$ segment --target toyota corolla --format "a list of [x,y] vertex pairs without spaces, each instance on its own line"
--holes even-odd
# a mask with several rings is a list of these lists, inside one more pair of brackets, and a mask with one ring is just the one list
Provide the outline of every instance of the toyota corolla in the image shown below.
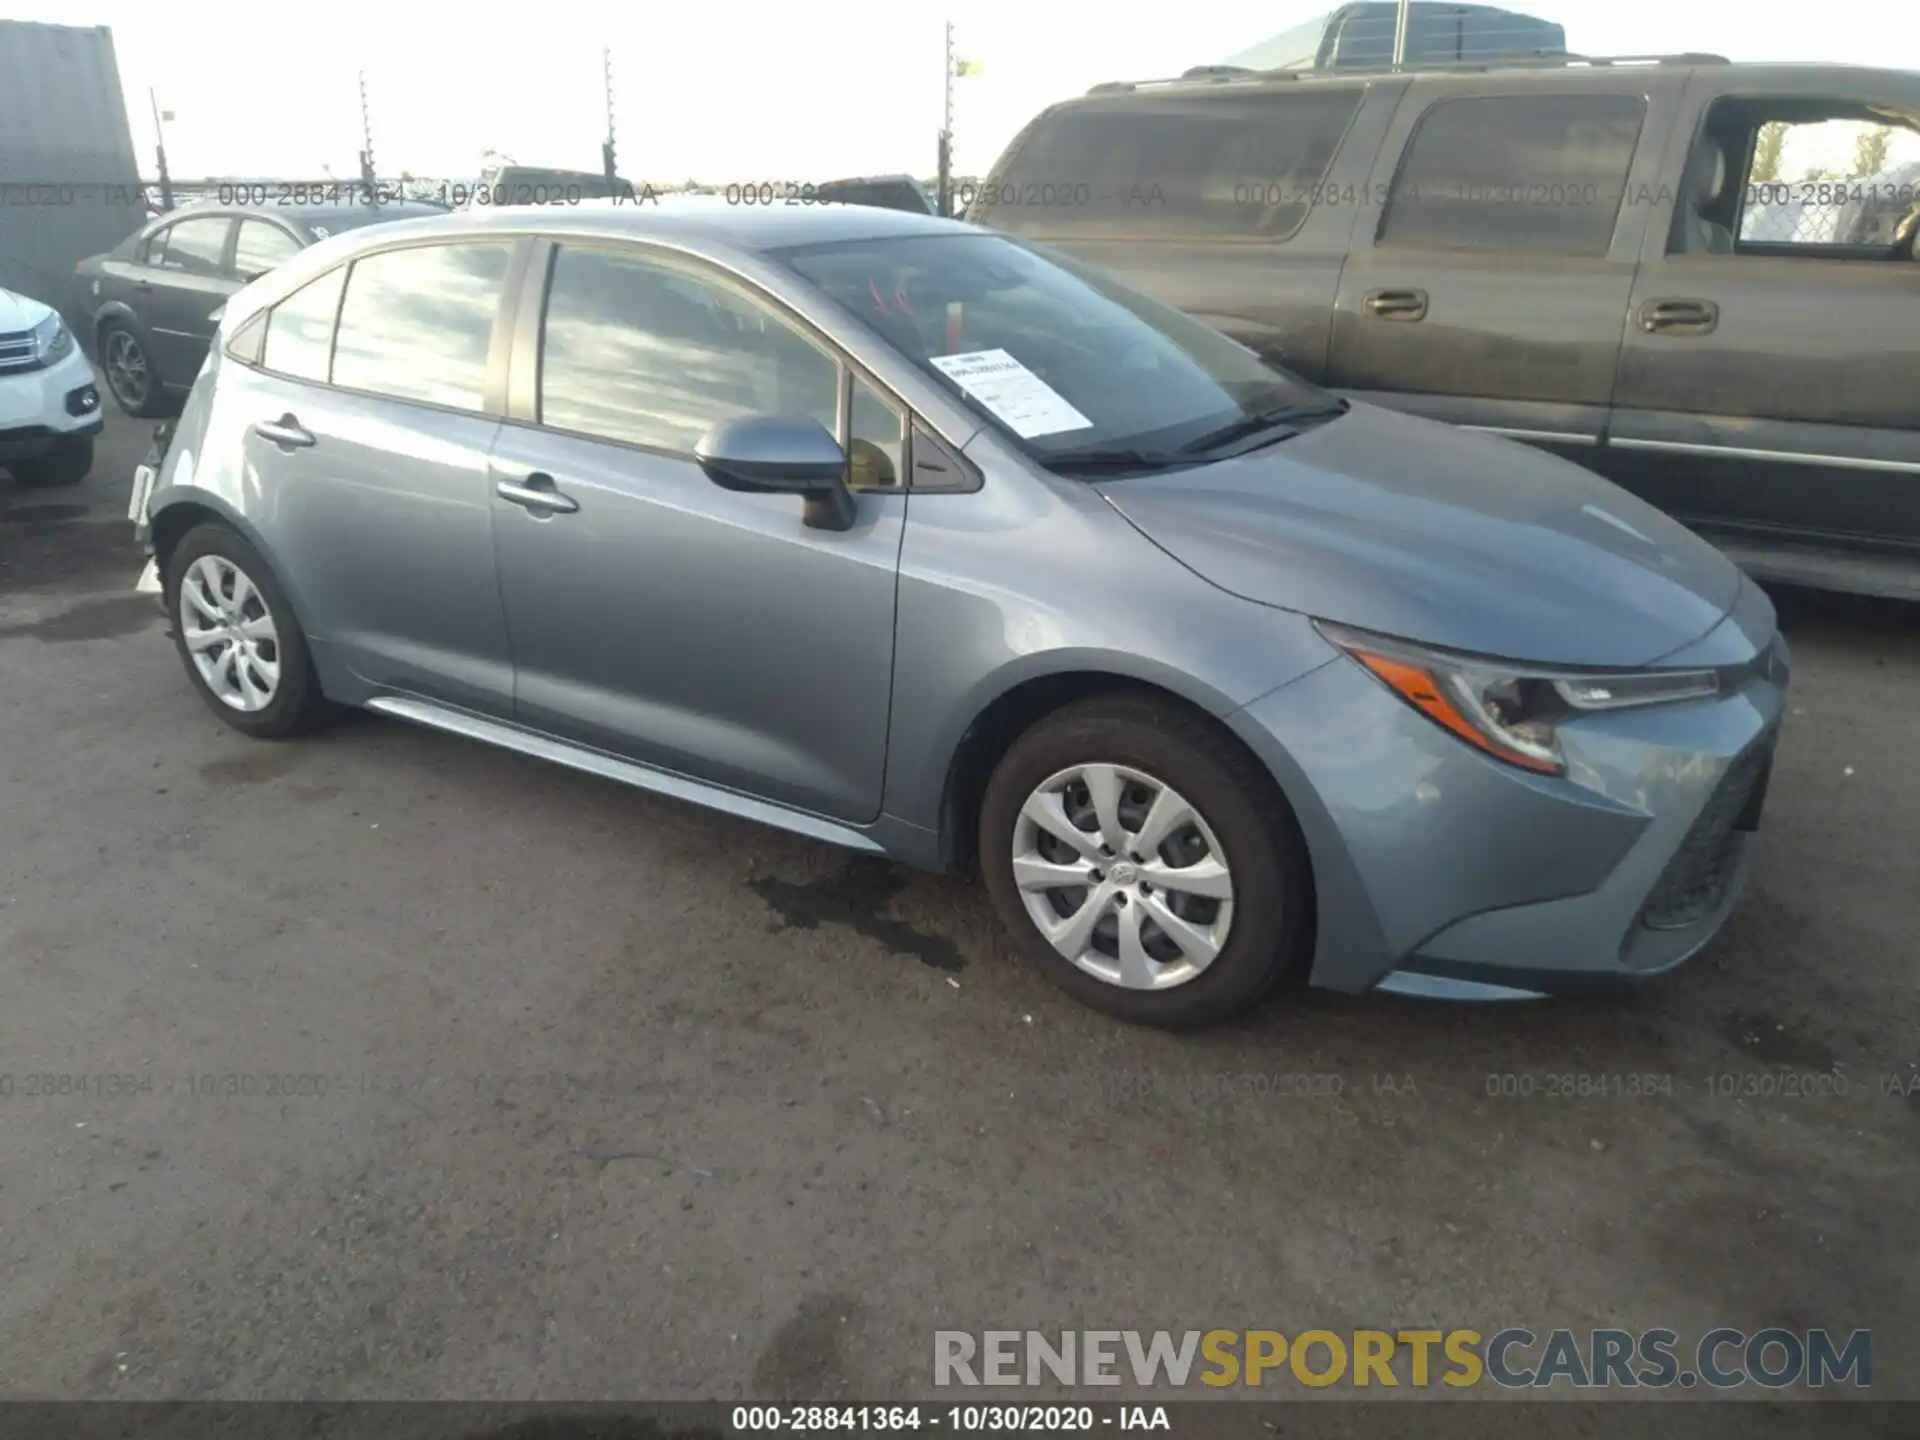
[[1783,708],[1788,658],[1768,600],[1708,543],[1582,468],[1515,444],[1340,400],[1080,262],[953,221],[860,207],[757,210],[713,203],[501,210],[381,225],[307,248],[234,297],[156,474],[135,493],[187,676],[215,714],[246,735],[287,737],[343,706],[363,707],[918,867],[974,867],[1020,951],[1074,996],[1128,1020],[1179,1028],[1216,1021],[1291,979],[1340,990],[1495,999],[1630,982],[1679,965],[1722,928],[1749,867]]

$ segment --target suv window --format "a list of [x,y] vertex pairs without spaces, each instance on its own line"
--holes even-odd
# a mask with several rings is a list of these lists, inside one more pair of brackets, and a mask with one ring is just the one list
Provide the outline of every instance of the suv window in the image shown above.
[[[1718,100],[1696,145],[1689,177],[1696,182],[1684,197],[1693,210],[1675,234],[1675,250],[1732,249],[1720,231],[1734,228],[1730,207],[1737,206],[1737,236],[1741,249],[1765,247],[1766,254],[1835,254],[1833,247],[1859,252],[1856,258],[1912,258],[1894,250],[1912,239],[1908,219],[1920,206],[1920,126],[1911,121],[1889,123],[1894,107],[1861,107],[1856,102],[1797,100],[1787,102]],[[1739,187],[1741,158],[1747,157],[1746,184]]]
[[333,384],[406,400],[471,411],[483,409],[486,361],[512,249],[509,242],[426,245],[375,253],[352,263],[340,311],[331,376]]
[[1133,234],[1163,238],[1246,237],[1283,240],[1301,227],[1363,93],[1356,87],[1288,94],[1188,95],[1088,102],[1040,119],[1000,173],[979,191],[972,219],[1017,234],[1123,227]]
[[223,273],[222,260],[231,219],[223,217],[203,217],[176,222],[151,238],[148,247],[148,263],[164,269],[205,276],[218,276]]
[[1642,96],[1594,94],[1590,95],[1523,95],[1438,101],[1421,116],[1392,185],[1377,243],[1420,248],[1521,251],[1574,255],[1604,255],[1611,243],[1646,108]]
[[261,364],[267,369],[295,378],[324,384],[328,379],[334,328],[348,267],[340,266],[297,290],[274,307],[268,319]]
[[771,311],[731,287],[639,255],[563,245],[555,255],[544,323],[540,370],[539,421],[547,426],[678,454],[690,454],[703,433],[722,420],[752,414],[808,415],[838,435],[839,362]]
[[244,219],[240,223],[235,245],[234,271],[242,280],[252,280],[276,267],[301,249],[300,243],[287,231],[269,221]]

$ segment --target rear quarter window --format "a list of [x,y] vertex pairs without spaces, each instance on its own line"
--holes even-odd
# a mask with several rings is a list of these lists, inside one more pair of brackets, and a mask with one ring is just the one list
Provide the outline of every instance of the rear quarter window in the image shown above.
[[1357,86],[1290,93],[1186,94],[1117,97],[1076,104],[1039,119],[977,198],[970,218],[1010,232],[1058,237],[1097,232],[1166,239],[1213,238],[1286,239],[1303,225],[1363,94]]

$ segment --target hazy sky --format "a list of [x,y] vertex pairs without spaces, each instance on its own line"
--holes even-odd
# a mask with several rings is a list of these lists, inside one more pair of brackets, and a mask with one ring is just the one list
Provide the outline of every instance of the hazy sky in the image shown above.
[[[1105,79],[1163,76],[1231,54],[1333,7],[1333,2],[1198,0],[1103,9],[1061,0],[979,0],[951,12],[919,0],[842,0],[831,7],[744,3],[615,5],[584,0],[545,0],[533,7],[376,4],[357,0],[262,11],[193,0],[11,0],[9,18],[112,26],[143,174],[153,169],[149,85],[177,118],[166,127],[170,166],[175,176],[356,174],[361,131],[356,72],[365,68],[380,173],[468,177],[490,147],[526,164],[598,170],[604,123],[602,46],[613,47],[615,117],[622,172],[634,179],[723,183],[934,169],[946,18],[955,19],[955,53],[982,64],[983,74],[955,83],[956,171],[980,173],[1035,110]],[[1597,54],[1714,50],[1737,60],[1821,60],[1920,68],[1920,29],[1911,6],[1887,0],[1824,0],[1818,7],[1736,0],[1518,0],[1511,6],[1564,24],[1571,48]]]

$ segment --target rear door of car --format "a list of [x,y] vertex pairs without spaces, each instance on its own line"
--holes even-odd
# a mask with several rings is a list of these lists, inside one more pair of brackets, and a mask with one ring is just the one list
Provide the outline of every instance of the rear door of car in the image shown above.
[[1740,544],[1886,551],[1890,559],[1920,560],[1920,263],[1892,246],[1901,222],[1920,202],[1920,78],[1893,72],[1702,67],[1692,77],[1686,122],[1673,139],[1668,166],[1671,198],[1647,233],[1616,394],[1608,467],[1614,478],[1741,553]]
[[224,215],[189,215],[164,228],[149,240],[145,273],[134,283],[133,308],[141,315],[153,340],[155,364],[168,387],[186,388],[199,370],[217,326],[209,317],[237,287],[230,269],[230,247],[234,216]]
[[1608,71],[1489,75],[1479,84],[1439,75],[1415,81],[1402,103],[1375,171],[1341,282],[1333,326],[1331,384],[1363,399],[1548,445],[1587,462],[1605,429],[1627,305],[1649,207],[1639,199],[1658,187],[1662,145],[1678,106],[1680,86],[1658,70],[1624,68]]
[[967,218],[1064,250],[1113,271],[1142,290],[1215,326],[1265,356],[1312,380],[1325,378],[1332,301],[1374,157],[1406,81],[1392,77],[1374,80],[1188,84],[1090,97],[1047,111],[1028,126],[975,197]]
[[376,692],[417,696],[504,719],[512,713],[512,664],[496,572],[488,459],[503,405],[507,342],[501,312],[524,253],[509,236],[419,241],[369,252],[308,282],[269,311],[259,352],[223,370],[216,413],[243,427],[239,437],[265,506],[257,522],[296,601],[322,667]]

